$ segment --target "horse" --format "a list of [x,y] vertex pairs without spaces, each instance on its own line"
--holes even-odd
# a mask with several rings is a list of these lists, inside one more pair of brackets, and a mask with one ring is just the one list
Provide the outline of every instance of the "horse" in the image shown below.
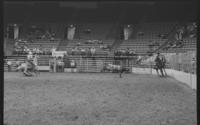
[[127,72],[129,72],[129,69],[121,66],[120,65],[108,64],[104,66],[102,70],[102,72],[108,71],[114,73],[120,73],[120,79],[122,77],[122,73]]
[[[38,75],[39,73],[38,67],[36,66],[30,65],[32,64],[25,63],[21,63],[16,69],[16,71],[20,71],[19,70],[23,71],[24,75],[27,76],[33,76],[32,72],[33,73],[35,73],[35,75]],[[27,70],[27,72],[24,71]]]
[[162,61],[159,57],[158,55],[155,60],[155,64],[154,68],[156,71],[158,76],[159,74],[158,70],[160,70],[161,76],[164,76],[163,71],[164,66],[163,68],[163,62]]

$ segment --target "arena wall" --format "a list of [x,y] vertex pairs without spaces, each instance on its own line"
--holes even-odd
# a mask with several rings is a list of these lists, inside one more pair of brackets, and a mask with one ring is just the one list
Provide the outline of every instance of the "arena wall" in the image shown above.
[[[196,91],[197,79],[196,74],[181,72],[183,71],[179,71],[171,69],[166,69],[166,71],[168,75],[169,76],[174,78],[179,81],[184,83],[193,89],[195,89]],[[149,68],[137,68],[133,67],[132,70],[133,73],[140,74],[148,74],[157,75],[156,70]]]

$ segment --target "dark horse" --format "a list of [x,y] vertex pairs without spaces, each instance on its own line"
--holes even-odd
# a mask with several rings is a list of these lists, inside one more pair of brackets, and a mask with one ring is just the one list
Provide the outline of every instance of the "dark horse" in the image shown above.
[[155,60],[155,67],[153,68],[155,68],[158,75],[159,75],[159,74],[158,70],[160,70],[161,74],[161,76],[164,76],[163,71],[163,67],[164,69],[163,64],[163,63],[161,59],[160,54],[158,54]]

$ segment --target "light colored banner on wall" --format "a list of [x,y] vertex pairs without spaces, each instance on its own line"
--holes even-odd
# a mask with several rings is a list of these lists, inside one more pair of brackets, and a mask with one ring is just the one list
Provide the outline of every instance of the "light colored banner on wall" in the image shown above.
[[73,40],[74,39],[75,31],[76,28],[74,27],[70,27],[68,28],[68,32],[67,36],[68,40]]
[[14,27],[14,39],[18,39],[19,35],[19,26],[15,24]]

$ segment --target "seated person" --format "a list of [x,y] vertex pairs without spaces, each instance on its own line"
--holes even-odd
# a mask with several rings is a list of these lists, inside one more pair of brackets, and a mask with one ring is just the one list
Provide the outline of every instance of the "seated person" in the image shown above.
[[99,44],[103,44],[103,41],[102,40],[98,40],[97,43]]
[[75,44],[78,46],[80,46],[82,44],[79,42]]
[[79,50],[76,46],[74,49],[74,53],[75,55],[79,53]]
[[11,70],[12,61],[11,63],[11,61],[7,60],[8,72],[12,71]]
[[129,56],[129,51],[130,51],[128,47],[127,48],[125,51],[125,55],[128,56]]
[[35,52],[36,54],[40,54],[40,49],[39,48],[35,48]]
[[85,49],[83,47],[81,50],[81,55],[85,55]]
[[34,48],[33,49],[33,54],[36,54],[36,50],[38,49]]
[[124,50],[119,51],[122,53],[120,55],[122,56],[126,54],[126,51]]
[[94,56],[96,51],[97,50],[93,47],[89,50],[91,51],[91,55]]
[[58,57],[57,61],[57,65],[58,71],[63,71],[64,65],[64,61],[63,63],[62,57]]
[[101,47],[101,49],[108,49],[108,48],[107,44],[102,45],[104,44],[100,45]]
[[91,50],[90,52],[91,48],[87,48],[86,51],[87,55],[90,56],[91,56]]
[[53,46],[51,50],[52,53],[56,51],[56,48]]
[[19,45],[17,41],[16,41],[14,46],[15,48],[19,47]]
[[70,65],[71,68],[76,68],[76,64],[75,60],[71,60]]
[[96,42],[93,40],[89,40],[84,43],[88,44],[94,44]]
[[103,49],[104,46],[102,45],[101,44],[99,48],[102,49]]
[[74,55],[75,51],[75,48],[72,48],[71,51],[71,55]]

